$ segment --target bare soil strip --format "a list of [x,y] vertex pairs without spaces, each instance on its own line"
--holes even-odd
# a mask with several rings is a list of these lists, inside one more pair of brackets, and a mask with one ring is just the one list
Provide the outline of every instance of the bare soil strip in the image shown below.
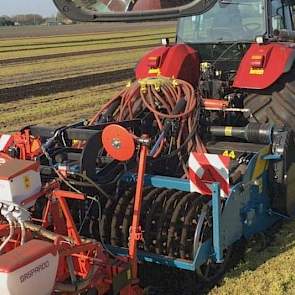
[[47,95],[71,90],[71,91],[94,86],[101,85],[109,84],[117,82],[124,80],[133,78],[134,74],[134,68],[127,68],[113,71],[103,72],[92,74],[75,77],[61,79],[44,82],[40,82],[32,84],[13,87],[0,89],[0,104],[6,102],[14,101],[23,99],[35,96]]
[[13,58],[4,60],[0,60],[0,65],[18,64],[19,63],[32,62],[42,60],[47,60],[66,57],[70,57],[87,55],[94,54],[109,53],[122,51],[129,50],[133,50],[149,48],[153,47],[158,45],[160,43],[154,43],[156,44],[151,44],[135,46],[130,46],[114,48],[101,49],[84,51],[72,52],[62,53],[43,55],[18,58]]

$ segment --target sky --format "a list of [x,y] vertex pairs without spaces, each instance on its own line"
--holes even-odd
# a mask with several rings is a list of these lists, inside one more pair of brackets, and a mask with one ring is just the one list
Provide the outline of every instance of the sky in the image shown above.
[[10,16],[18,14],[36,13],[45,16],[51,16],[56,14],[56,10],[52,0],[0,0],[1,4],[0,5],[0,15],[8,15]]

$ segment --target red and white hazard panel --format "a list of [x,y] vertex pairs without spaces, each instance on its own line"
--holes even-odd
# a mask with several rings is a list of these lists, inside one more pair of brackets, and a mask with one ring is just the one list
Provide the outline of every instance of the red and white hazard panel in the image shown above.
[[197,192],[203,195],[212,195],[211,186],[212,182],[217,182],[220,184],[221,194],[222,197],[225,197],[229,195],[230,188],[229,177],[229,172],[230,158],[226,156],[215,154],[200,153],[196,152],[191,152],[189,159],[189,167],[190,189],[191,192]]
[[3,134],[1,135],[0,133],[0,152],[6,152],[7,150],[11,144],[13,140],[13,137],[11,135]]

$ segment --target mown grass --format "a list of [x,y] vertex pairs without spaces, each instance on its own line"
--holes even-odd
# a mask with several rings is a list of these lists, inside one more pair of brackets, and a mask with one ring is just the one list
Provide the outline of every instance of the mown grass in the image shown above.
[[143,40],[150,39],[156,37],[160,34],[166,34],[171,35],[176,32],[170,29],[171,30],[164,31],[160,33],[158,32],[151,32],[144,34],[138,34],[124,36],[120,36],[102,37],[101,34],[92,36],[93,37],[83,40],[78,39],[76,40],[55,40],[48,42],[41,40],[38,42],[31,42],[35,39],[29,40],[25,40],[24,39],[25,43],[17,44],[7,44],[6,42],[0,41],[0,52],[3,52],[13,50],[18,50],[43,49],[59,46],[83,46],[95,43],[95,44],[103,42],[104,45],[109,43],[113,44],[115,40],[118,40],[126,42],[130,41]]
[[261,237],[249,242],[243,261],[231,271],[227,273],[220,286],[214,288],[209,294],[212,295],[276,295],[295,294],[295,220],[284,223],[281,227],[275,227],[272,231],[266,238],[267,247],[261,251]]
[[138,49],[140,50],[125,51],[110,53],[93,55],[89,55],[78,57],[73,57],[61,58],[35,63],[25,64],[14,66],[7,66],[1,67],[0,78],[0,88],[16,85],[23,85],[35,82],[46,81],[56,79],[72,77],[86,74],[102,72],[111,68],[116,69],[129,68],[135,65],[135,62],[145,53],[147,49]]
[[122,40],[127,38],[147,36],[151,34],[164,33],[171,33],[175,32],[175,26],[170,26],[165,27],[160,27],[160,29],[157,27],[136,29],[134,28],[128,31],[123,31],[118,30],[118,32],[102,32],[86,34],[82,35],[83,34],[78,34],[57,36],[35,37],[30,38],[26,37],[27,38],[9,39],[4,39],[0,40],[0,48],[2,44],[4,47],[12,46],[23,46],[23,45],[27,46],[28,44],[32,45],[41,43],[46,44],[56,43],[73,42],[73,43],[78,42],[85,42],[90,41],[95,39],[96,41],[105,39],[114,38],[118,38]]
[[[20,101],[0,103],[0,132],[9,132],[17,130],[26,125],[35,124],[56,125],[69,123],[84,118],[86,119],[92,116],[103,102],[109,99],[125,85],[128,81],[124,81],[108,84],[106,80],[103,85],[75,91],[69,91],[50,95],[28,98]],[[19,85],[23,85],[34,82],[45,81],[94,73],[99,73],[108,70],[113,70],[132,67],[146,51],[146,49],[136,49],[96,54],[92,54],[73,57],[60,58],[15,64],[5,66],[1,66],[0,79],[1,88],[11,86],[15,84]],[[156,34],[152,36],[158,38],[160,44],[161,36],[174,31],[174,27],[155,29],[134,29],[128,32],[90,34],[83,36],[64,36],[45,38],[27,38],[19,40],[14,40],[0,41],[0,44],[20,46],[26,44],[33,46],[37,43],[56,43],[56,45],[64,46],[64,42],[76,42],[83,45],[78,47],[71,47],[72,43],[66,47],[50,49],[46,48],[38,51],[38,55],[44,55],[71,51],[75,52],[96,49],[105,49],[118,47],[125,47],[137,45],[149,45],[153,46],[155,41],[150,39],[149,34]],[[28,56],[35,56],[35,50],[31,50],[22,52]],[[101,44],[97,40],[106,38],[114,39]],[[123,37],[118,43],[117,37]],[[93,38],[97,43],[91,44]]]
[[65,41],[60,41],[61,43],[56,39],[56,43],[48,45],[45,44],[36,46],[31,43],[31,40],[25,40],[22,42],[26,42],[27,46],[18,47],[13,45],[13,48],[1,47],[1,41],[0,44],[0,59],[2,60],[14,58],[20,58],[24,57],[45,55],[61,53],[76,52],[90,50],[101,49],[116,48],[120,47],[141,45],[151,43],[161,42],[160,41],[163,36],[168,37],[173,39],[175,35],[175,31],[170,29],[159,33],[160,32],[155,33],[150,36],[151,32],[149,34],[137,35],[136,37],[131,35],[128,39],[127,37],[120,39],[116,39],[118,34],[110,35],[115,40],[111,40],[103,41],[102,37],[95,39],[86,41],[82,43],[63,43]]
[[31,98],[16,102],[2,103],[1,105],[0,118],[0,132],[10,132],[18,130],[24,126],[33,124],[52,125],[66,124],[82,119],[89,119],[98,111],[99,106],[116,94],[120,89],[126,85],[128,81],[127,80],[107,85],[98,86],[75,91],[69,91],[53,95],[41,96]]
[[[36,38],[20,40],[8,40],[5,46],[11,45],[22,46],[20,45],[33,46],[36,42],[53,44],[58,48],[43,48],[5,53],[0,53],[0,59],[7,59],[11,58],[40,56],[40,60],[14,64],[2,65],[0,75],[0,88],[4,88],[19,85],[31,84],[31,83],[78,76],[79,75],[102,72],[105,70],[129,68],[133,66],[148,49],[140,49],[126,50],[126,47],[135,46],[149,46],[153,47],[157,44],[160,44],[160,39],[169,32],[170,36],[174,36],[175,26],[160,29],[153,29],[149,30],[145,29],[132,31],[125,33],[120,32],[116,33],[108,33],[106,37],[102,34],[81,36],[72,36],[48,38]],[[112,51],[95,54],[92,53],[79,56],[58,57],[48,60],[41,58],[44,55],[63,53],[82,52],[92,50],[110,50],[122,47],[122,50],[111,52]],[[96,40],[105,40],[106,38],[111,39],[106,42],[100,42]],[[0,41],[0,51],[8,48],[1,49],[1,44],[5,41]],[[78,47],[73,46],[74,42],[78,43]],[[73,42],[68,45],[63,42]],[[153,36],[152,40],[149,35]]]

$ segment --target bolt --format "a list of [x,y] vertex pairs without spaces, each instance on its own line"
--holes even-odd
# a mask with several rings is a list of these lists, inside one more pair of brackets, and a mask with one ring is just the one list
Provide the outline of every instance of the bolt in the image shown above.
[[112,146],[116,149],[120,149],[121,147],[121,142],[118,138],[114,138],[112,141]]
[[13,212],[15,210],[15,206],[13,205],[9,205],[8,210],[8,212]]

